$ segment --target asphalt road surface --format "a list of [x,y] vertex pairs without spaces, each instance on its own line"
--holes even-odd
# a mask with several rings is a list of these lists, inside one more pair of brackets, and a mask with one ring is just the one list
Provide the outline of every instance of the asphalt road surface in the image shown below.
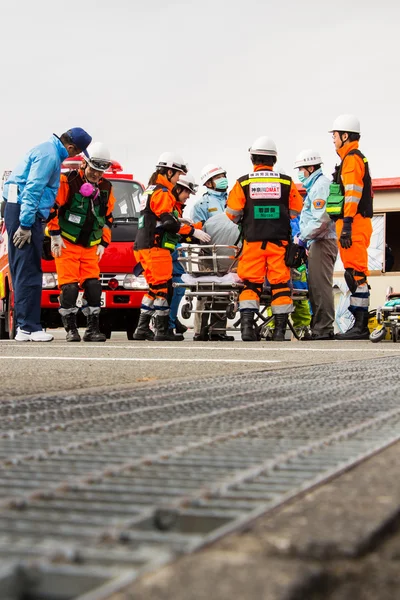
[[242,343],[238,335],[234,343],[214,342],[192,342],[193,333],[189,331],[184,342],[167,342],[161,343],[128,341],[124,333],[113,333],[112,338],[103,344],[81,343],[66,343],[64,330],[54,330],[55,339],[50,343],[20,343],[13,341],[0,341],[0,368],[2,397],[6,398],[63,391],[73,391],[85,388],[110,389],[129,387],[148,382],[153,384],[170,380],[188,379],[188,390],[199,377],[279,369],[293,369],[299,366],[332,363],[343,361],[359,360],[400,355],[400,346],[386,340],[375,345],[368,341],[352,342],[309,342],[287,341],[283,343],[262,342],[256,343]]

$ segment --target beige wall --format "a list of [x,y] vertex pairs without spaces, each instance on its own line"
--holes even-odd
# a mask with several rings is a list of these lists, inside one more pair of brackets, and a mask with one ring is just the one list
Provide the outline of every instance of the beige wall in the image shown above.
[[378,214],[382,212],[396,211],[400,211],[400,190],[390,190],[388,191],[375,191],[374,202],[374,213]]

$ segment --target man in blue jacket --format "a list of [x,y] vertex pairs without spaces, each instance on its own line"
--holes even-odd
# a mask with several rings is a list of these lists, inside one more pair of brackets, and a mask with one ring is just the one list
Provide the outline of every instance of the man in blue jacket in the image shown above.
[[3,194],[6,204],[4,217],[8,238],[9,261],[14,293],[14,306],[17,328],[16,341],[51,341],[53,336],[43,331],[40,322],[41,309],[42,275],[41,262],[44,233],[43,226],[55,201],[60,182],[61,164],[66,158],[75,156],[83,152],[87,155],[86,149],[93,138],[84,130],[76,126],[59,137],[54,134],[49,140],[31,149],[11,174],[4,186]]
[[306,191],[303,208],[300,217],[300,231],[296,242],[308,248],[308,285],[310,301],[313,315],[312,322],[312,336],[301,339],[308,340],[334,340],[334,330],[333,325],[335,316],[333,292],[333,273],[338,250],[336,238],[335,226],[326,211],[326,202],[329,194],[330,182],[324,175],[321,168],[322,160],[320,154],[312,150],[304,150],[296,157],[295,168],[299,169],[298,177]]

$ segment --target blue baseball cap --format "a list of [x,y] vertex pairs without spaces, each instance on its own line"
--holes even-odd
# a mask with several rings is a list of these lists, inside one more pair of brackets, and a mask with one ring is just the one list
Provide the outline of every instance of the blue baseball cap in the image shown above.
[[70,129],[66,132],[69,136],[73,144],[83,152],[88,159],[89,155],[87,151],[87,147],[89,146],[92,141],[92,137],[83,129],[79,127],[75,127]]

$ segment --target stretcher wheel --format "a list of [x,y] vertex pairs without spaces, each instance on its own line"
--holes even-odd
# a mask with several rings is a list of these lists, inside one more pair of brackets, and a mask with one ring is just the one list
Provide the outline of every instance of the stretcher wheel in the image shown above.
[[395,343],[399,341],[399,328],[397,324],[393,324],[391,329],[392,337],[392,341]]
[[386,328],[384,325],[380,325],[382,326],[378,327],[372,331],[369,337],[370,341],[374,343],[377,343],[381,341],[385,338],[386,334]]
[[228,319],[234,319],[236,315],[237,311],[237,308],[235,304],[233,303],[232,303],[228,305],[226,309],[226,315]]
[[189,303],[187,303],[182,306],[181,313],[183,319],[189,319],[191,315],[192,307],[193,306]]

